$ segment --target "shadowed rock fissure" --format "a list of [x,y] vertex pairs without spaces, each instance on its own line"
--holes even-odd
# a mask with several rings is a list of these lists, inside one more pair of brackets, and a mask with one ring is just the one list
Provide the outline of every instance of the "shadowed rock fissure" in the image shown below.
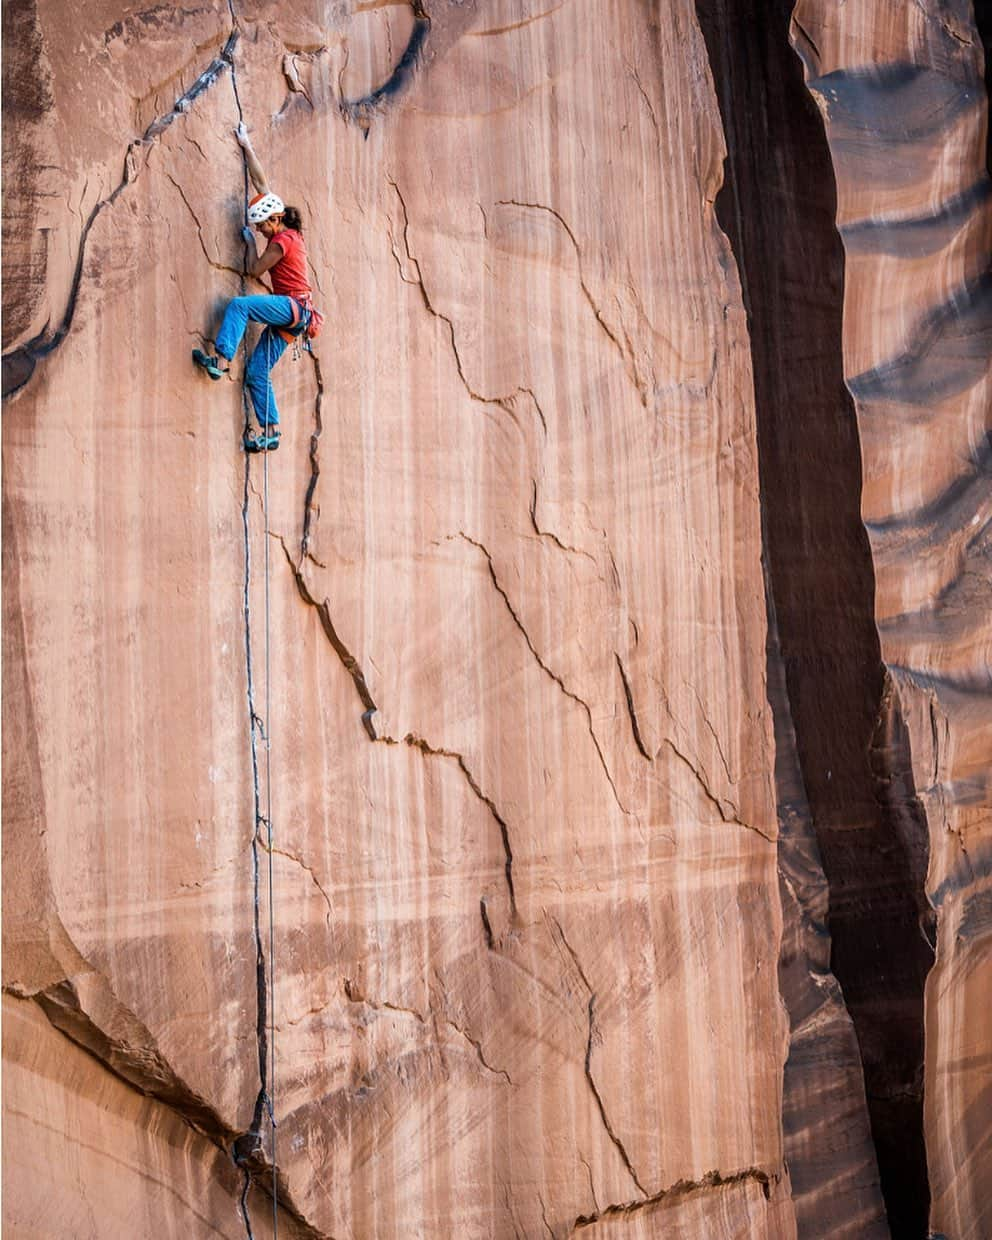
[[[256,985],[256,1037],[259,1083],[250,1127],[233,1142],[232,1157],[245,1176],[240,1206],[248,1240],[254,1240],[248,1203],[249,1188],[266,1168],[263,1146],[263,1123],[268,1114],[272,1136],[271,1183],[274,1234],[278,1229],[278,1175],[275,1150],[275,1119],[272,1099],[268,1091],[269,1057],[272,1052],[268,1034],[268,980],[260,916],[259,831],[264,827],[268,833],[268,843],[271,850],[271,823],[263,813],[258,742],[269,745],[268,719],[262,719],[257,710],[252,649],[251,586],[252,575],[250,523],[251,456],[245,453],[242,514],[244,545],[244,576],[243,607],[245,636],[246,682],[252,780],[253,825],[250,848],[253,905],[252,916]],[[231,66],[231,83],[239,122],[245,119],[233,60]],[[243,202],[248,200],[248,161],[243,157]],[[233,2],[229,2],[232,21],[237,21]],[[247,426],[247,395],[243,392]]]
[[[984,50],[984,80],[987,99],[992,111],[992,0],[974,0],[974,21]],[[991,178],[992,176],[992,124],[986,124],[986,167]]]
[[874,577],[870,551],[860,513],[861,457],[855,410],[844,382],[842,348],[844,254],[835,224],[836,190],[827,137],[789,41],[790,0],[778,0],[758,11],[745,0],[697,0],[696,7],[708,50],[728,147],[724,184],[715,207],[737,261],[749,327],[754,377],[764,545],[800,765],[830,893],[831,968],[839,981],[857,1034],[883,1195],[893,1237],[925,1238],[930,1201],[923,1127],[924,984],[934,956],[928,939],[932,914],[923,892],[929,851],[926,823],[911,783],[907,736],[895,690],[883,664],[874,616]]

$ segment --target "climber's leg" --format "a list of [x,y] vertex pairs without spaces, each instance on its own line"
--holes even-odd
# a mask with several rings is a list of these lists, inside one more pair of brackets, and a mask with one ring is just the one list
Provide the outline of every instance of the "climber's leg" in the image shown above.
[[263,433],[278,427],[279,414],[270,378],[271,369],[283,354],[288,344],[272,327],[266,327],[249,360],[245,375],[246,385],[250,394],[259,425]]
[[217,340],[217,350],[220,356],[230,361],[234,358],[249,321],[253,321],[273,326],[289,327],[293,320],[293,306],[290,297],[271,295],[249,295],[232,299],[227,306]]

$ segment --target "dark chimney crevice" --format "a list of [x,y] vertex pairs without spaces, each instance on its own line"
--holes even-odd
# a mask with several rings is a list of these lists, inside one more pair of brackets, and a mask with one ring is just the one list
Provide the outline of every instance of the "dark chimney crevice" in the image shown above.
[[923,1124],[924,984],[933,959],[924,889],[928,851],[927,825],[916,799],[897,693],[883,663],[875,620],[873,562],[861,514],[862,470],[857,414],[844,381],[842,349],[844,254],[837,228],[835,175],[822,119],[805,85],[800,62],[790,43],[791,0],[776,0],[757,8],[744,0],[696,0],[697,14],[707,46],[728,147],[724,182],[715,209],[737,260],[749,329],[753,365],[765,558],[801,775],[829,888],[830,960],[858,1036],[873,1140],[892,1236],[925,1240],[930,1202]]

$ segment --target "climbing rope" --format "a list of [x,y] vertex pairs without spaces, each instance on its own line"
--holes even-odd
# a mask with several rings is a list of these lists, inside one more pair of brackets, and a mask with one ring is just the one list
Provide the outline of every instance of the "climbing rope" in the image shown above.
[[[268,1045],[269,1057],[269,1108],[271,1127],[272,1186],[273,1210],[273,1233],[277,1236],[278,1216],[276,1158],[275,1077],[275,943],[272,789],[271,772],[271,689],[270,644],[270,575],[269,552],[270,533],[269,520],[268,461],[269,453],[267,448],[263,453],[264,575],[265,640],[265,716],[266,720],[265,741],[266,816],[268,863],[269,917],[269,1004],[270,1032]],[[271,378],[267,386],[266,419],[266,434],[269,430],[269,394],[271,390]]]

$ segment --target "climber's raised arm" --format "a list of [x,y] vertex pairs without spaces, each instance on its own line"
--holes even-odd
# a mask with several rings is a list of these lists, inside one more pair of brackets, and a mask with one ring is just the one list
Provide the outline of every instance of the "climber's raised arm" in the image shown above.
[[247,128],[242,120],[235,131],[236,138],[245,153],[249,174],[257,192],[261,194],[268,194],[267,179],[254,151],[249,137]]

